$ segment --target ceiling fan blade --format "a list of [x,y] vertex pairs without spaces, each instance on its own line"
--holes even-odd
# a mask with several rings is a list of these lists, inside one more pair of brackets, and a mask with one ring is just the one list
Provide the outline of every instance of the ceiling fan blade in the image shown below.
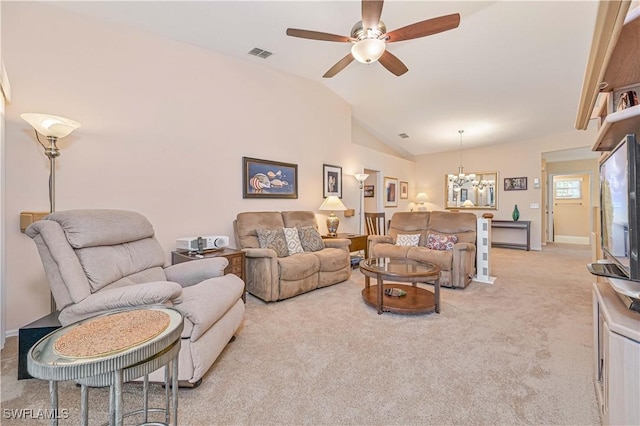
[[343,58],[339,61],[332,67],[323,75],[323,78],[330,78],[334,76],[339,72],[342,70],[354,60],[353,55],[349,54]]
[[350,42],[352,41],[350,37],[314,31],[289,28],[285,31],[287,35],[294,37],[309,39],[325,41],[340,42]]
[[408,68],[404,64],[403,62],[399,60],[396,56],[391,54],[387,49],[380,58],[379,61],[384,67],[396,76],[400,76],[407,72]]
[[363,27],[365,30],[369,28],[376,29],[380,20],[381,15],[383,6],[383,0],[362,0],[362,19]]
[[456,28],[457,28],[460,22],[460,15],[456,13],[456,14],[447,15],[419,22],[394,30],[385,34],[388,43],[419,38],[435,34]]

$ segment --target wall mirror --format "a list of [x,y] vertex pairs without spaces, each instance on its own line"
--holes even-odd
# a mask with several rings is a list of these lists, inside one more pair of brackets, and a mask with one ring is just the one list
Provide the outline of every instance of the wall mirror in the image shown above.
[[497,195],[498,172],[481,172],[479,173],[466,173],[464,180],[457,175],[451,174],[445,175],[445,191],[446,209],[474,209],[493,210],[497,209]]

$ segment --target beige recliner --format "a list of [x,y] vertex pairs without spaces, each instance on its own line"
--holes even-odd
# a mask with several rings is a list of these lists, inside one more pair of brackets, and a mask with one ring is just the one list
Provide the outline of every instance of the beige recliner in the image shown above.
[[[28,227],[25,233],[35,240],[58,309],[60,324],[65,325],[114,309],[157,304],[172,306],[183,314],[184,324],[179,360],[179,382],[181,386],[197,386],[242,323],[245,308],[242,298],[245,283],[235,275],[223,275],[228,262],[225,258],[205,259],[164,267],[165,253],[154,236],[154,228],[145,217],[135,212],[119,210],[70,210],[53,213]],[[151,381],[163,381],[163,369],[150,374]]]

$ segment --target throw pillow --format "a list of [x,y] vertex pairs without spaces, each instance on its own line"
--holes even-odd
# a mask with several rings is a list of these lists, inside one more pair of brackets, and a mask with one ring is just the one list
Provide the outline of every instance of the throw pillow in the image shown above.
[[291,255],[298,253],[303,253],[304,251],[299,237],[297,227],[291,228],[283,228],[283,230],[288,250],[288,254]]
[[420,238],[420,234],[398,234],[396,237],[396,241],[395,245],[400,246],[417,246],[419,242]]
[[302,247],[305,252],[315,252],[324,249],[324,243],[318,231],[315,227],[311,226],[299,227],[298,231]]
[[277,257],[287,257],[289,253],[288,252],[286,241],[284,234],[283,229],[257,229],[256,232],[257,232],[260,248],[266,248],[273,249],[277,253]]
[[427,237],[426,247],[430,249],[437,250],[452,250],[454,245],[457,241],[457,236],[453,235],[433,234],[428,234]]

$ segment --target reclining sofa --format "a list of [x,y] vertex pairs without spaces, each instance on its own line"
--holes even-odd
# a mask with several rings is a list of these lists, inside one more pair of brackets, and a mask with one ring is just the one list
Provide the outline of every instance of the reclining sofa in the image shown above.
[[340,238],[323,240],[318,232],[318,226],[314,211],[284,211],[282,212],[247,212],[239,213],[233,223],[237,248],[243,250],[246,255],[246,284],[248,292],[266,302],[277,301],[293,297],[312,290],[342,282],[350,278],[351,270],[349,248],[350,240]]
[[[245,307],[242,298],[244,291],[244,282],[234,274],[223,275],[228,259],[220,258],[205,259],[164,267],[165,253],[155,236],[153,226],[143,215],[132,211],[95,209],[97,210],[72,210],[56,212],[29,226],[25,233],[33,239],[38,249],[59,313],[59,320],[62,326],[116,309],[159,304],[171,306],[183,314],[184,321],[179,358],[179,387],[196,387],[243,322]],[[163,370],[159,369],[148,377],[153,381],[163,381]]]
[[371,234],[368,238],[369,253],[374,257],[406,258],[434,263],[441,268],[439,282],[441,286],[459,288],[465,288],[471,281],[475,273],[476,239],[476,215],[469,212],[456,212],[434,211],[432,212],[396,212],[392,217],[387,235],[380,236]]

